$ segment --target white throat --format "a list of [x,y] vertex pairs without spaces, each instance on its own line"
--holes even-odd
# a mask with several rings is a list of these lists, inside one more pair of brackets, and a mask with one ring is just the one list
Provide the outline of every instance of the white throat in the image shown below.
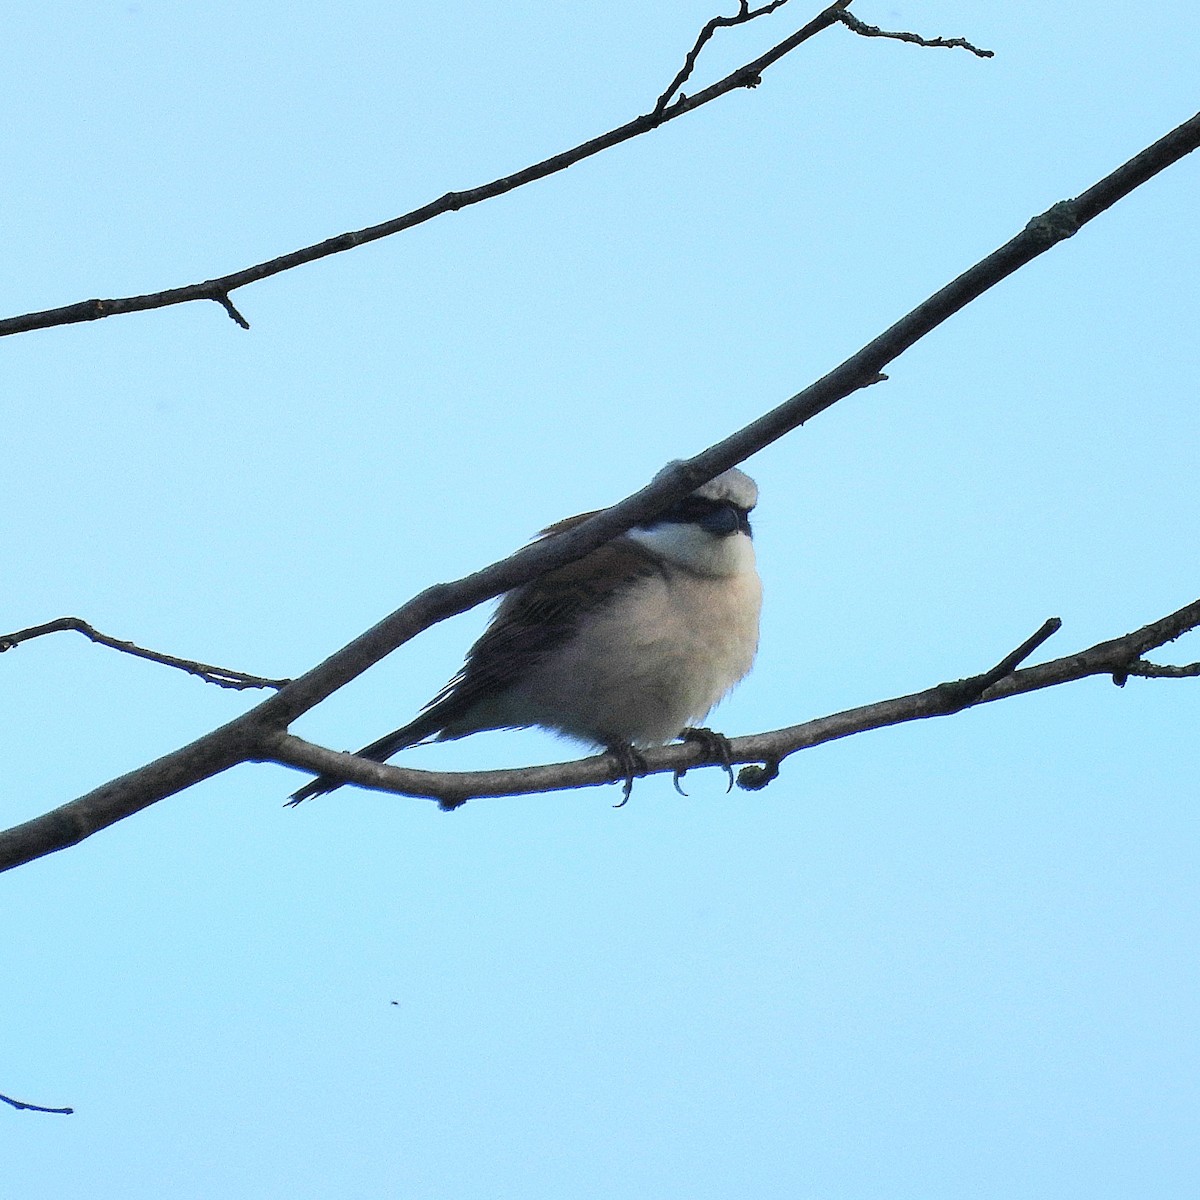
[[694,524],[665,522],[650,529],[633,528],[626,535],[657,557],[699,575],[714,577],[732,577],[755,569],[754,547],[750,537],[743,533],[724,536],[716,536]]

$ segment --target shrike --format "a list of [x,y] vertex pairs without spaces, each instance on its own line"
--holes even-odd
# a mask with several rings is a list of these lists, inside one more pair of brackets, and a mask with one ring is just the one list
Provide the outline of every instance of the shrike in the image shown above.
[[[479,731],[536,726],[609,750],[625,768],[627,799],[640,748],[661,745],[686,734],[750,671],[758,644],[762,586],[756,569],[749,514],[757,502],[757,485],[745,473],[733,467],[651,519],[576,560],[505,594],[485,632],[469,650],[463,668],[413,721],[360,750],[357,755],[381,763],[403,748],[424,742],[457,739]],[[322,775],[292,794],[293,803],[336,789],[342,781]],[[588,519],[592,512],[552,524],[541,536],[554,537]]]

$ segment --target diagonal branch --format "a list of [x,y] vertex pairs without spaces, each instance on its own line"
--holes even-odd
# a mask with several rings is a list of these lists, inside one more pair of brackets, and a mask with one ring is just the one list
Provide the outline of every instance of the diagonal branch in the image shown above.
[[[781,761],[799,751],[872,730],[933,717],[953,715],[965,709],[1092,676],[1128,672],[1140,655],[1200,625],[1199,600],[1123,637],[1099,643],[1083,651],[1019,671],[1015,668],[1062,625],[1056,617],[1046,622],[1039,631],[988,672],[962,680],[941,684],[915,693],[858,707],[786,728],[729,739],[730,763],[754,764],[739,773],[738,784],[748,790],[759,790],[778,775]],[[267,758],[278,763],[332,776],[374,790],[436,800],[443,809],[457,808],[470,799],[528,794],[622,782],[625,770],[604,754],[570,762],[497,771],[434,772],[377,763],[310,743],[281,731],[268,737]],[[724,767],[725,760],[693,741],[642,752],[648,775],[706,766]]]
[[463,191],[449,193],[399,217],[359,230],[347,232],[263,262],[206,281],[147,294],[109,299],[93,299],[47,310],[0,319],[0,336],[198,301],[216,301],[243,329],[250,326],[229,300],[232,291],[311,262],[408,230],[436,217],[487,200],[556,173],[612,147],[653,130],[732,91],[757,86],[764,71],[812,37],[836,23],[840,6],[850,0],[840,0],[763,54],[692,97],[681,98],[667,111],[655,110],[577,146],[504,177]]
[[236,690],[255,688],[280,689],[291,681],[287,679],[272,679],[183,658],[141,647],[130,641],[120,640],[97,630],[87,622],[77,617],[64,617],[43,624],[0,636],[0,653],[14,648],[24,642],[55,632],[74,631],[81,633],[93,642],[124,653],[186,672],[216,686]]
[[[780,438],[857,389],[875,383],[884,366],[963,307],[1200,145],[1200,114],[1196,114],[1071,201],[1063,201],[1029,222],[1023,231],[951,282],[818,381],[714,446],[660,474],[651,484],[558,537],[537,543],[456,582],[429,587],[378,624],[242,716],[182,748],[39,817],[0,834],[0,871],[71,845],[153,803],[241,762],[275,757],[278,734],[294,720],[425,629],[590,552],[738,462]],[[681,747],[675,765],[696,765],[696,745]],[[1150,638],[1124,658],[1130,663],[1163,641]],[[994,692],[1013,686],[1029,672],[1023,670],[994,686]],[[1194,627],[1185,621],[1168,638]]]

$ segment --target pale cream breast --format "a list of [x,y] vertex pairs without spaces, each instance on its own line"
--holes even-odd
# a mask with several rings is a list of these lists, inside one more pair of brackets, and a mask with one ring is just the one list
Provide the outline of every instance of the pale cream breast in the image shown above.
[[650,746],[672,740],[687,726],[699,723],[719,700],[751,670],[758,642],[761,588],[749,539],[738,537],[748,553],[736,574],[702,575],[672,567],[637,581],[604,607],[584,617],[575,636],[542,663],[536,665],[504,699],[521,722],[542,724],[597,743],[623,742]]

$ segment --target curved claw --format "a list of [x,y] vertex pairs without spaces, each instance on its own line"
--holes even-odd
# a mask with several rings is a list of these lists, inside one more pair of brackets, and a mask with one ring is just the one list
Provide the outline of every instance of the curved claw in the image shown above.
[[673,772],[673,787],[680,796],[687,797],[688,793],[683,789],[680,782],[683,776],[686,774],[687,768],[680,768]]
[[605,747],[608,753],[617,760],[617,764],[623,775],[622,800],[612,807],[619,808],[628,803],[631,795],[635,776],[646,773],[647,767],[644,757],[630,744],[615,743]]
[[[715,759],[727,775],[727,794],[731,793],[735,781],[732,763],[732,747],[727,737],[709,728],[696,728],[688,727],[681,732],[680,739],[697,743],[708,757]],[[677,780],[682,771],[676,773]]]

